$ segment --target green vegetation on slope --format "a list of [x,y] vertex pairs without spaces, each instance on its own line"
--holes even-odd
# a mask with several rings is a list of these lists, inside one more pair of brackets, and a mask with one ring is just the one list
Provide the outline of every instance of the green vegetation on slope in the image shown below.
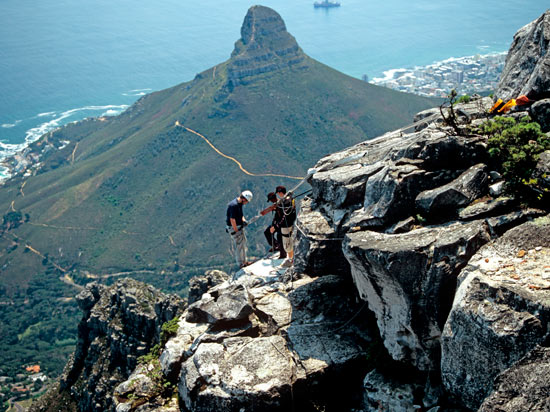
[[0,288],[0,375],[14,376],[19,373],[24,372],[24,366],[39,364],[44,372],[50,376],[57,376],[61,371],[69,355],[74,349],[76,342],[76,329],[78,321],[81,315],[74,301],[74,289],[60,281],[56,274],[43,272],[34,276],[25,289],[19,289],[11,294],[7,294],[5,288]]

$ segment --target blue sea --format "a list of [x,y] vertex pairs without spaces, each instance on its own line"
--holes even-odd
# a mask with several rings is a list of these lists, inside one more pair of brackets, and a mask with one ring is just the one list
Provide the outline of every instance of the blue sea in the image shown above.
[[[191,80],[196,74],[229,58],[235,41],[239,39],[241,25],[248,8],[257,3],[249,0],[59,0],[51,2],[32,0],[0,0],[0,158],[21,148],[44,133],[69,122],[92,116],[117,115],[144,94]],[[360,77],[365,74],[371,78],[381,76],[386,70],[430,64],[447,58],[507,51],[517,29],[543,14],[547,7],[542,0],[462,0],[444,2],[435,0],[341,0],[341,8],[315,9],[312,0],[265,0],[261,4],[271,7],[281,14],[290,33],[294,35],[305,52],[314,58],[351,76]]]

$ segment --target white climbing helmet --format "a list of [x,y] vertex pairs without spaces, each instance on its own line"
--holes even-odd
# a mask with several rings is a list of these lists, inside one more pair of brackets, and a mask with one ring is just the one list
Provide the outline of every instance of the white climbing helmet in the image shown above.
[[247,200],[247,202],[249,202],[253,199],[253,195],[251,191],[247,190],[246,190],[241,193],[241,197]]

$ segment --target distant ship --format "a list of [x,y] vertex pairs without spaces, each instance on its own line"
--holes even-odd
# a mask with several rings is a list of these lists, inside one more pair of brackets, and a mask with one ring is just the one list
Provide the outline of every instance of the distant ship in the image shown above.
[[335,1],[325,0],[321,1],[318,1],[314,2],[314,7],[317,8],[321,7],[323,8],[340,7],[340,3]]

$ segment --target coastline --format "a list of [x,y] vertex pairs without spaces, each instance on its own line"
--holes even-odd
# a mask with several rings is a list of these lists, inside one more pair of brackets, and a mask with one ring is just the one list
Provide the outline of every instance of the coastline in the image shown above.
[[[86,106],[59,112],[52,111],[41,113],[30,119],[44,119],[45,121],[26,130],[23,143],[11,143],[0,140],[0,186],[8,180],[18,175],[32,174],[32,169],[36,169],[39,162],[40,154],[33,152],[31,157],[31,145],[46,135],[52,136],[53,132],[73,123],[84,121],[90,119],[99,119],[116,116],[120,114],[130,106],[126,104],[118,105]],[[44,148],[55,149],[60,150],[71,142],[66,141],[57,147],[46,144]],[[0,126],[5,128],[12,127],[8,123]],[[97,116],[89,116],[95,112],[102,112]],[[18,120],[12,125],[14,126],[24,121]],[[142,94],[134,95],[139,98]]]

